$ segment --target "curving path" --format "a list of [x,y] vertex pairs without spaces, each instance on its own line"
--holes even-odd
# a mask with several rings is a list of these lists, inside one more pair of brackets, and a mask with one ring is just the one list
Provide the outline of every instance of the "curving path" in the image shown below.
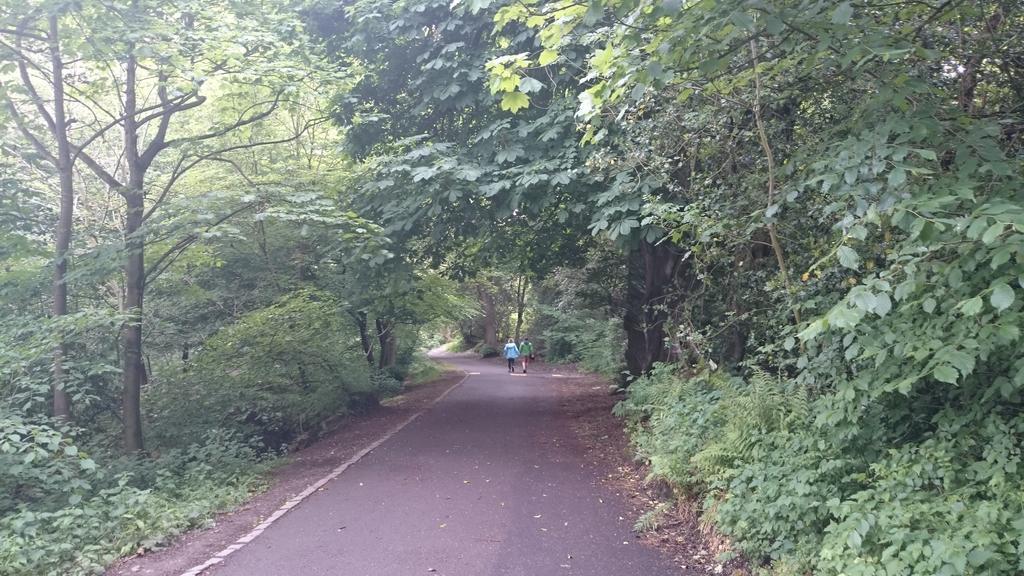
[[508,375],[499,364],[454,356],[445,360],[470,373],[466,380],[436,405],[277,520],[260,535],[205,573],[217,576],[396,576],[403,575],[478,576],[656,576],[680,573],[665,557],[640,544],[631,533],[626,503],[598,483],[601,472],[580,456],[583,452],[560,409],[551,374]]

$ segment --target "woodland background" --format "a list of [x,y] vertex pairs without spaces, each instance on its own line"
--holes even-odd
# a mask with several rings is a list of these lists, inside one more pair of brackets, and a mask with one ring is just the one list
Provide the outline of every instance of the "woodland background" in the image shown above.
[[[652,475],[671,483],[679,500],[698,502],[705,522],[764,574],[1016,574],[1024,571],[1023,356],[1024,203],[1021,160],[1024,94],[1024,18],[1020,1],[745,0],[437,1],[26,0],[0,7],[0,574],[86,574],[194,526],[259,489],[277,456],[316,437],[330,420],[368,407],[432,372],[419,350],[444,342],[492,356],[504,338],[530,335],[547,361],[573,362],[609,377],[625,396],[617,409]],[[644,516],[637,528],[653,528],[670,513],[674,500]]]

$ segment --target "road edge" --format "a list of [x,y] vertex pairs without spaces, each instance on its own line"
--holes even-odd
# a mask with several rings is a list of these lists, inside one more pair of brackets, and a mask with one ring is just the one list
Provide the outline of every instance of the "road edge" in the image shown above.
[[179,576],[198,576],[210,568],[221,563],[232,554],[243,548],[258,537],[275,522],[333,479],[337,477],[414,421],[446,397],[467,380],[470,374],[462,369],[463,377],[420,410],[388,431],[383,435],[362,449],[301,492],[284,503],[261,523],[226,548],[215,554],[204,562],[184,572]]

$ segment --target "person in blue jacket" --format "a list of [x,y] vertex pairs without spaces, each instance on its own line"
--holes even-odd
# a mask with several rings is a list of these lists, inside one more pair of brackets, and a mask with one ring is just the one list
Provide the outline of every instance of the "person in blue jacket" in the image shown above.
[[503,349],[503,355],[507,360],[509,373],[515,373],[515,361],[520,355],[520,351],[512,338],[508,338],[508,342]]

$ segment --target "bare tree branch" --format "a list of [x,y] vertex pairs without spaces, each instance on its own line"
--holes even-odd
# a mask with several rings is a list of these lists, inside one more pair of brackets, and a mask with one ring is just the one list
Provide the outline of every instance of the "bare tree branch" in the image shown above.
[[[31,60],[21,55],[17,61],[17,66],[25,88],[28,92],[30,98],[36,107],[40,115],[45,121],[51,132],[56,132],[55,120],[46,107],[43,100],[32,81],[28,66]],[[21,30],[27,27],[29,22],[29,17],[27,17],[19,23],[18,29]],[[16,45],[19,53],[22,53],[21,37],[19,36]]]
[[[235,151],[291,142],[299,138],[312,127],[330,121],[326,116],[308,121],[303,129],[292,135],[281,139],[233,145],[194,157],[188,162],[189,156],[184,155],[177,161],[168,181],[163,187],[157,199],[142,217],[144,221],[151,217],[157,208],[165,199],[177,181],[186,173],[197,165],[208,160],[227,161],[223,158],[224,154]],[[232,161],[231,163],[238,168],[237,164]]]
[[[205,98],[194,91],[189,94],[195,94],[196,99],[190,102],[187,97],[174,104],[168,97],[166,85],[167,77],[163,71],[159,74],[157,92],[162,111],[152,117],[160,119],[157,132],[140,156],[140,162],[142,166],[149,167],[157,155],[170,144],[166,141],[166,136],[172,117],[178,113],[199,106],[205,102]],[[141,121],[137,124],[141,125],[150,120]]]
[[4,98],[11,116],[16,126],[26,139],[41,156],[56,166],[57,161],[53,154],[44,146],[42,142],[31,130],[27,125],[23,116],[16,107],[11,99],[5,93]]
[[[107,132],[114,128],[120,126],[125,119],[125,115],[122,114],[106,124],[77,146],[78,150],[83,150]],[[143,125],[162,116],[164,112],[162,111],[144,117],[137,122],[138,125]],[[136,114],[142,114],[165,107],[163,103],[159,103],[148,107],[140,109]],[[196,94],[193,92],[171,100],[172,103],[185,101]]]
[[76,146],[72,144],[73,157],[80,158],[90,169],[95,175],[112,189],[120,191],[124,188],[124,185],[101,165],[89,155]]
[[37,30],[35,34],[22,29],[10,29],[0,28],[0,34],[4,34],[22,37],[43,42],[48,41],[45,35],[45,31]]
[[[200,233],[194,232],[184,237],[176,243],[147,268],[144,277],[147,285],[165,271],[187,248],[200,239]],[[254,207],[256,203],[248,203],[237,208],[208,225],[203,232],[207,232],[239,214]]]
[[[281,101],[282,94],[279,92],[272,101],[265,101],[254,104],[242,112],[238,120],[227,126],[201,135],[181,138],[172,140],[165,143],[163,148],[179,145],[185,143],[193,143],[211,139],[225,135],[237,129],[254,123],[269,117],[278,107]],[[245,115],[254,108],[264,104],[270,104],[267,109],[247,117]]]

